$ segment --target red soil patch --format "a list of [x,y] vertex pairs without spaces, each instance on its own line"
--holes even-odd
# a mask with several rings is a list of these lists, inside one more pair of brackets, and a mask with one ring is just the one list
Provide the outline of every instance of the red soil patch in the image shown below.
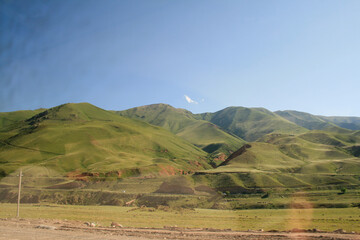
[[223,161],[221,162],[225,161],[227,156],[223,153],[219,154],[215,159],[214,157],[214,161]]
[[171,166],[158,166],[160,167],[159,174],[161,176],[173,176],[177,174],[177,173],[179,174],[182,170],[177,169]]

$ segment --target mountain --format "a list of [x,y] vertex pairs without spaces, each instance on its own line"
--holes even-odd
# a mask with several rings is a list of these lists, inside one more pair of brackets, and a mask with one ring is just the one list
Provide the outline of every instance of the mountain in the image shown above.
[[288,111],[276,111],[275,113],[280,116],[298,125],[310,130],[340,130],[338,126],[328,121],[326,121],[319,117],[308,113],[296,111],[286,110]]
[[339,131],[347,131],[344,129],[353,130],[360,130],[360,117],[339,117],[335,116],[331,117],[323,116],[318,116],[310,114],[305,112],[301,112],[292,110],[287,110],[285,111],[276,111],[275,113],[280,116],[298,125],[311,130],[316,130]]
[[[324,130],[333,132],[346,133],[351,132],[349,127],[352,126],[356,129],[356,118],[351,119],[346,117],[330,117],[316,116],[308,113],[288,110],[289,111],[276,111],[275,113],[284,118],[298,125],[311,130]],[[359,119],[359,128],[360,126],[360,117]],[[348,123],[344,122],[348,121]],[[332,121],[329,120],[332,119]]]
[[91,176],[106,176],[112,174],[119,177],[139,175],[147,176],[160,175],[169,175],[189,172],[210,167],[205,159],[207,154],[192,144],[164,129],[144,122],[123,117],[109,111],[104,110],[87,103],[64,104],[41,112],[27,119],[18,122],[7,129],[2,128],[0,132],[0,168],[7,173],[11,172],[22,166],[42,166],[64,174],[87,174]]
[[157,126],[162,127],[170,131],[197,146],[201,148],[205,151],[214,155],[219,154],[229,155],[243,145],[246,142],[238,137],[225,132],[216,125],[204,120],[198,119],[197,116],[184,109],[178,109],[166,104],[153,104],[116,112],[117,114],[135,119],[141,120]]
[[[61,183],[63,187],[79,185],[74,179],[87,181],[95,180],[93,187],[107,185],[97,182],[97,179],[135,179],[127,177],[141,177],[136,179],[152,179],[166,189],[173,191],[173,185],[162,185],[162,176],[179,175],[186,175],[189,186],[226,192],[241,193],[264,192],[269,188],[286,189],[290,188],[327,189],[343,186],[354,188],[360,185],[360,131],[353,131],[342,128],[319,116],[295,111],[279,111],[274,113],[262,108],[229,107],[214,113],[194,114],[186,110],[174,108],[165,104],[155,104],[117,112],[107,111],[87,103],[65,104],[45,110],[27,111],[0,114],[1,127],[0,132],[0,178],[12,172],[13,176],[20,167],[37,177],[32,186],[57,187]],[[5,184],[16,185],[15,177],[10,177]],[[48,176],[47,184],[40,176]],[[156,185],[151,185],[151,190],[156,191]],[[134,180],[138,185],[140,180]]]
[[320,118],[324,120],[335,124],[343,128],[346,128],[352,130],[360,130],[360,117],[339,117],[333,116],[335,117],[317,116]]
[[267,110],[263,108],[229,107],[214,113],[208,113],[198,114],[197,117],[211,122],[219,126],[224,129],[228,132],[230,132],[247,141],[255,141],[259,138],[267,134],[276,132],[277,133],[282,133],[297,134],[306,132],[308,130],[289,121],[283,118],[278,115]]

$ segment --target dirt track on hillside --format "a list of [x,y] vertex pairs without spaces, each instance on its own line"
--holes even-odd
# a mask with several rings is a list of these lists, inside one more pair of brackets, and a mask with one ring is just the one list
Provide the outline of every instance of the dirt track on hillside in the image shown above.
[[354,234],[318,233],[299,233],[277,232],[247,232],[225,231],[210,229],[189,229],[167,228],[161,229],[139,228],[129,228],[89,227],[85,226],[84,223],[76,221],[37,220],[27,219],[0,219],[0,240],[16,239],[19,240],[53,240],[74,239],[79,240],[83,239],[90,240],[111,240],[115,239],[122,240],[136,240],[159,239],[197,239],[201,240],[220,239],[232,240],[232,239],[283,240],[310,240],[314,239],[321,240],[351,240],[360,239],[360,234]]

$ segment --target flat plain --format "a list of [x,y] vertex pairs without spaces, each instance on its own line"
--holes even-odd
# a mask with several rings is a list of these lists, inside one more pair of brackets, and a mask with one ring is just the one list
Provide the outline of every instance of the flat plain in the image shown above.
[[[250,230],[257,231],[261,229],[268,231],[274,230],[279,231],[288,231],[294,229],[317,229],[321,231],[331,232],[339,229],[343,229],[347,232],[360,232],[360,208],[346,208],[342,209],[336,208],[302,209],[260,209],[238,210],[191,209],[166,209],[108,206],[87,206],[65,205],[23,204],[20,209],[21,213],[20,217],[26,219],[55,219],[61,221],[67,220],[85,222],[95,222],[98,226],[109,227],[112,222],[116,222],[126,227],[145,228],[161,228],[168,227],[213,229],[242,231],[246,231]],[[16,204],[7,204],[0,204],[0,218],[5,219],[10,219],[16,216]]]

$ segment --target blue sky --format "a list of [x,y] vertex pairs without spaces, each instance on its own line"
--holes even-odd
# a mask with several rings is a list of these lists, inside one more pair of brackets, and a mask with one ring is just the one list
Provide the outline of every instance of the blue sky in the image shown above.
[[46,108],[69,102],[89,102],[104,109],[121,110],[146,104],[165,103],[195,112],[213,112],[229,106],[264,107],[272,111],[289,109],[324,115],[360,116],[359,100],[360,78],[360,1],[303,0],[292,1],[198,0],[165,1],[161,0],[128,1],[60,0],[43,1],[27,0],[0,0],[0,111],[10,111],[26,109]]

